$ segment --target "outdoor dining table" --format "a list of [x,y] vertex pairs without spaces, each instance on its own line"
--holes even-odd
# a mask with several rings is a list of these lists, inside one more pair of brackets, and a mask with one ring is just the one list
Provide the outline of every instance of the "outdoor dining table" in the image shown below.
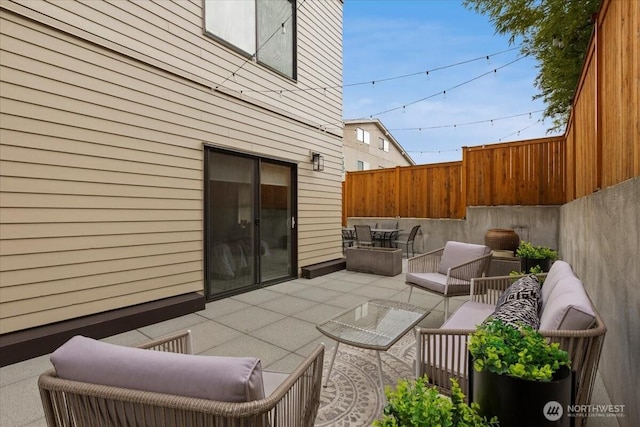
[[[371,232],[374,239],[380,241],[383,246],[388,242],[390,247],[394,235],[396,237],[399,232],[403,231],[403,229],[395,228],[391,229],[387,228],[371,228]],[[352,227],[345,227],[342,229],[351,232],[353,237],[355,238],[355,229]],[[376,238],[376,235],[381,237]]]

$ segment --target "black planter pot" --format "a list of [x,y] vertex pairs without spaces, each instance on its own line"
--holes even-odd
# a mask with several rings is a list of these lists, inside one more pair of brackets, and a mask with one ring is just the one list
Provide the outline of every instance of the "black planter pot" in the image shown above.
[[530,269],[538,265],[542,270],[544,272],[548,272],[550,269],[552,263],[550,259],[539,259],[525,258],[521,258],[521,271],[522,271],[528,274],[530,271]]
[[489,418],[497,415],[501,427],[508,427],[515,426],[522,427],[569,426],[573,424],[572,419],[567,415],[568,405],[572,404],[573,377],[572,372],[568,367],[562,367],[550,382],[531,381],[493,373],[488,371],[478,372],[470,367],[469,402],[477,402],[480,406],[480,414]]

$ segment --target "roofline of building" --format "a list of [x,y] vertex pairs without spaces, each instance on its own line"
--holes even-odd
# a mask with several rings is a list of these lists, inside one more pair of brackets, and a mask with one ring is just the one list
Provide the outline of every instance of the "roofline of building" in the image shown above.
[[416,165],[415,161],[412,158],[404,148],[395,138],[379,119],[375,118],[370,119],[351,119],[343,120],[343,124],[376,124],[381,130],[388,139],[393,143],[404,158],[408,160],[411,165]]

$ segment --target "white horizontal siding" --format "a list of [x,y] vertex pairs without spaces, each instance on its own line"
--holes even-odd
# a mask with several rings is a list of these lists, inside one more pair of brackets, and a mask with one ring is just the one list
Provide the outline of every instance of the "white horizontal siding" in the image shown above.
[[[228,69],[241,65],[244,60],[201,34],[200,2],[52,2],[4,2],[0,5],[1,32],[0,100],[0,334],[17,330],[203,289],[203,144],[212,144],[298,163],[299,266],[340,257],[339,233],[341,210],[340,175],[341,138],[308,125],[341,120],[341,91],[320,98],[313,92],[289,93],[281,97],[272,93],[224,95],[202,84],[223,77]],[[244,89],[260,90],[278,85],[287,88],[303,87],[309,83],[341,84],[340,35],[327,38],[318,18],[307,19],[301,10],[298,25],[316,25],[301,32],[300,50],[306,52],[299,61],[321,64],[317,72],[301,63],[299,82],[293,82],[250,62],[242,71]],[[309,10],[341,16],[340,2],[313,2]],[[309,151],[320,151],[325,157],[325,172],[310,171]],[[338,57],[323,61],[313,55],[330,51],[332,45]],[[305,39],[306,30],[317,37]]]
[[[342,84],[341,61],[341,32],[327,36],[341,26],[342,6],[339,1],[308,1],[298,4],[298,27],[301,34],[297,39],[299,74],[296,82],[270,71],[225,47],[202,32],[202,0],[191,0],[191,6],[181,2],[123,2],[119,1],[49,2],[7,1],[5,7],[16,10],[71,33],[76,33],[117,51],[147,59],[185,76],[192,76],[211,87],[222,86],[244,94],[319,124],[337,123],[341,120],[342,98],[341,91],[333,91],[328,98],[318,97],[315,91],[299,90],[316,87],[314,77],[319,66],[325,69],[327,85],[338,86]],[[321,44],[327,45],[323,52],[312,53]],[[279,90],[285,90],[284,96],[280,96]],[[192,13],[184,13],[187,7]],[[332,23],[327,31],[327,22]]]

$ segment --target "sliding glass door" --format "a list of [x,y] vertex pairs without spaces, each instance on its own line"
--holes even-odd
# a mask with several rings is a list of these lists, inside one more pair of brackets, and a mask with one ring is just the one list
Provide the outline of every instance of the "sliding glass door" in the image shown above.
[[295,248],[295,218],[294,187],[295,165],[211,148],[207,148],[205,182],[205,246],[206,290],[208,299],[215,299],[291,278],[297,270]]

